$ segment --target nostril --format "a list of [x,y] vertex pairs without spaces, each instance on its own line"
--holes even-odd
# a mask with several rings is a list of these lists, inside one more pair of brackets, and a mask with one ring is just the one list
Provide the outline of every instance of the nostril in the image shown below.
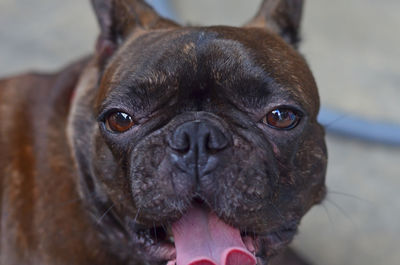
[[168,143],[169,145],[172,149],[181,153],[185,153],[189,152],[190,148],[190,136],[187,132],[179,130],[177,130],[169,140]]
[[211,129],[209,134],[207,134],[206,139],[206,147],[208,152],[214,153],[222,150],[226,148],[228,144],[228,140],[225,136],[220,130],[216,129]]
[[169,146],[175,151],[184,154],[193,153],[197,158],[197,156],[205,158],[210,155],[216,154],[227,147],[229,143],[227,136],[216,126],[212,124],[207,122],[192,121],[181,125],[173,132],[168,141]]

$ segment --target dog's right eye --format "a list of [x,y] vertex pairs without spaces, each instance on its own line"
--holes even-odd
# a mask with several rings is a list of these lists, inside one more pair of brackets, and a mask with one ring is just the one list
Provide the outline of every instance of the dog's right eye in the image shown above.
[[122,133],[128,130],[133,127],[134,123],[133,119],[129,114],[122,112],[113,112],[106,117],[105,124],[107,129],[115,133]]

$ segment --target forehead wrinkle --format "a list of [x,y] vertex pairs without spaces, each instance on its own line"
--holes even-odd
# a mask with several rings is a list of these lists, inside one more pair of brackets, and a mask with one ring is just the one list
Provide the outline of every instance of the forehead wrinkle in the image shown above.
[[143,73],[134,75],[128,79],[118,83],[118,85],[112,89],[104,103],[105,106],[123,107],[136,112],[150,112],[155,110],[159,106],[164,104],[177,89],[177,80],[173,74],[155,70],[148,73],[149,74]]
[[238,29],[223,27],[214,27],[214,29],[221,33],[222,37],[236,41],[243,45],[253,65],[258,66],[263,69],[266,74],[280,86],[275,87],[280,88],[287,92],[293,93],[293,95],[305,103],[308,110],[315,115],[319,107],[319,101],[317,89],[313,76],[304,58],[295,50],[288,45],[282,40],[269,32],[254,28]]
[[[243,105],[249,106],[264,105],[266,98],[270,95],[273,84],[273,80],[263,68],[255,63],[251,56],[250,52],[243,44],[238,41],[230,39],[213,39],[201,44],[199,49],[199,53],[210,69],[211,76],[217,85],[227,92],[224,96],[229,99],[234,97],[237,104],[239,102]],[[212,57],[211,64],[207,57]],[[213,51],[210,55],[209,51]]]
[[[226,91],[224,97],[238,107],[243,106],[245,110],[259,108],[263,108],[274,98],[276,98],[276,104],[287,104],[294,103],[299,105],[302,109],[309,110],[310,108],[307,99],[307,93],[298,92],[304,90],[303,86],[309,84],[296,74],[285,73],[283,77],[281,73],[276,72],[269,66],[268,61],[263,60],[259,60],[259,53],[252,50],[238,40],[226,39],[217,39],[213,38],[203,42],[199,45],[203,51],[201,55],[206,57],[210,56],[209,51],[211,50],[217,55],[213,56],[213,63],[210,64],[211,70],[210,72],[218,87],[225,88],[221,91]],[[274,56],[268,57],[267,60],[279,60]],[[281,59],[273,64],[277,65],[282,64],[280,60],[288,58],[278,58]],[[300,72],[300,77],[304,74]],[[268,56],[268,53],[263,55]]]
[[[194,51],[196,47],[195,43],[188,38],[188,41],[181,42],[186,38],[180,33],[169,45],[163,46],[163,49],[159,50],[148,59],[144,60],[143,55],[133,51],[129,61],[126,57],[121,60],[114,60],[113,68],[108,78],[110,80],[107,87],[110,97],[103,105],[122,104],[126,106],[129,100],[120,100],[119,97],[125,96],[130,99],[130,108],[141,109],[148,107],[155,108],[159,105],[165,103],[165,99],[177,92],[179,82],[178,78],[185,72],[191,75],[197,68],[197,62]],[[153,49],[149,48],[146,52],[148,55]],[[178,50],[183,51],[182,55],[176,52]],[[186,72],[190,67],[190,73]],[[176,45],[171,44],[180,44],[180,47]]]
[[120,87],[115,89],[111,90],[107,97],[103,102],[101,108],[102,110],[107,109],[118,109],[124,111],[126,111],[133,116],[142,114],[147,106],[150,104],[148,100],[145,100],[149,97],[145,97],[137,95],[132,95],[132,90],[125,88]]

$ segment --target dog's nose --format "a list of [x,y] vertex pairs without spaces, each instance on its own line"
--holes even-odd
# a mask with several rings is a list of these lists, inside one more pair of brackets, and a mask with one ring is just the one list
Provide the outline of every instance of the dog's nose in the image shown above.
[[181,169],[186,171],[191,174],[198,174],[203,175],[215,168],[218,159],[216,157],[218,153],[227,148],[229,142],[228,138],[221,129],[207,121],[192,121],[180,125],[172,134],[168,141],[170,146],[175,152],[175,161]]
[[198,121],[190,121],[192,122],[185,123],[177,128],[170,139],[169,144],[171,148],[183,154],[191,152],[197,152],[199,156],[213,154],[222,150],[226,148],[228,144],[227,137],[223,134],[221,130],[214,125],[206,122]]

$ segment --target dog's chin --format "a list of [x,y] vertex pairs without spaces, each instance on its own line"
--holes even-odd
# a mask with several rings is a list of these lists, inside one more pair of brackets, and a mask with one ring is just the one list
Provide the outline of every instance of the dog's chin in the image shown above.
[[[224,236],[215,231],[211,233],[218,233],[215,236],[211,235],[212,240],[223,242],[227,240],[231,242],[238,241],[231,246],[228,244],[228,251],[215,250],[210,250],[210,248],[218,249],[221,246],[215,245],[211,242],[205,242],[209,251],[211,256],[219,251],[225,256],[221,261],[215,258],[214,262],[205,258],[205,262],[185,260],[183,263],[178,260],[187,255],[184,251],[189,249],[190,255],[195,255],[198,244],[202,239],[203,235],[211,232],[209,231],[200,231],[200,234],[196,230],[197,225],[192,222],[199,222],[198,220],[180,221],[191,218],[192,213],[184,213],[180,220],[172,223],[166,223],[159,226],[148,226],[132,223],[131,238],[135,244],[148,259],[149,264],[162,264],[166,265],[185,264],[221,264],[225,265],[236,264],[250,264],[266,265],[272,257],[276,255],[290,243],[296,233],[298,224],[297,222],[289,222],[284,224],[280,227],[263,233],[256,233],[250,230],[241,230],[227,225],[212,213],[209,215],[214,215],[217,221],[209,221],[213,227],[222,225],[216,225],[215,222],[221,223],[228,231]],[[231,263],[225,255],[231,255],[227,252],[231,252],[244,261],[239,263],[235,262]],[[197,211],[210,212],[209,208],[206,205],[195,202],[196,208],[203,208]],[[187,230],[181,234],[184,229],[185,223],[189,223],[189,227],[190,235],[186,234]],[[181,239],[185,237],[192,237],[192,240]],[[219,241],[218,237],[226,238]],[[192,247],[190,241],[195,242]],[[200,252],[199,256],[205,257]],[[235,232],[237,234],[235,239]],[[208,238],[209,235],[204,237]]]

